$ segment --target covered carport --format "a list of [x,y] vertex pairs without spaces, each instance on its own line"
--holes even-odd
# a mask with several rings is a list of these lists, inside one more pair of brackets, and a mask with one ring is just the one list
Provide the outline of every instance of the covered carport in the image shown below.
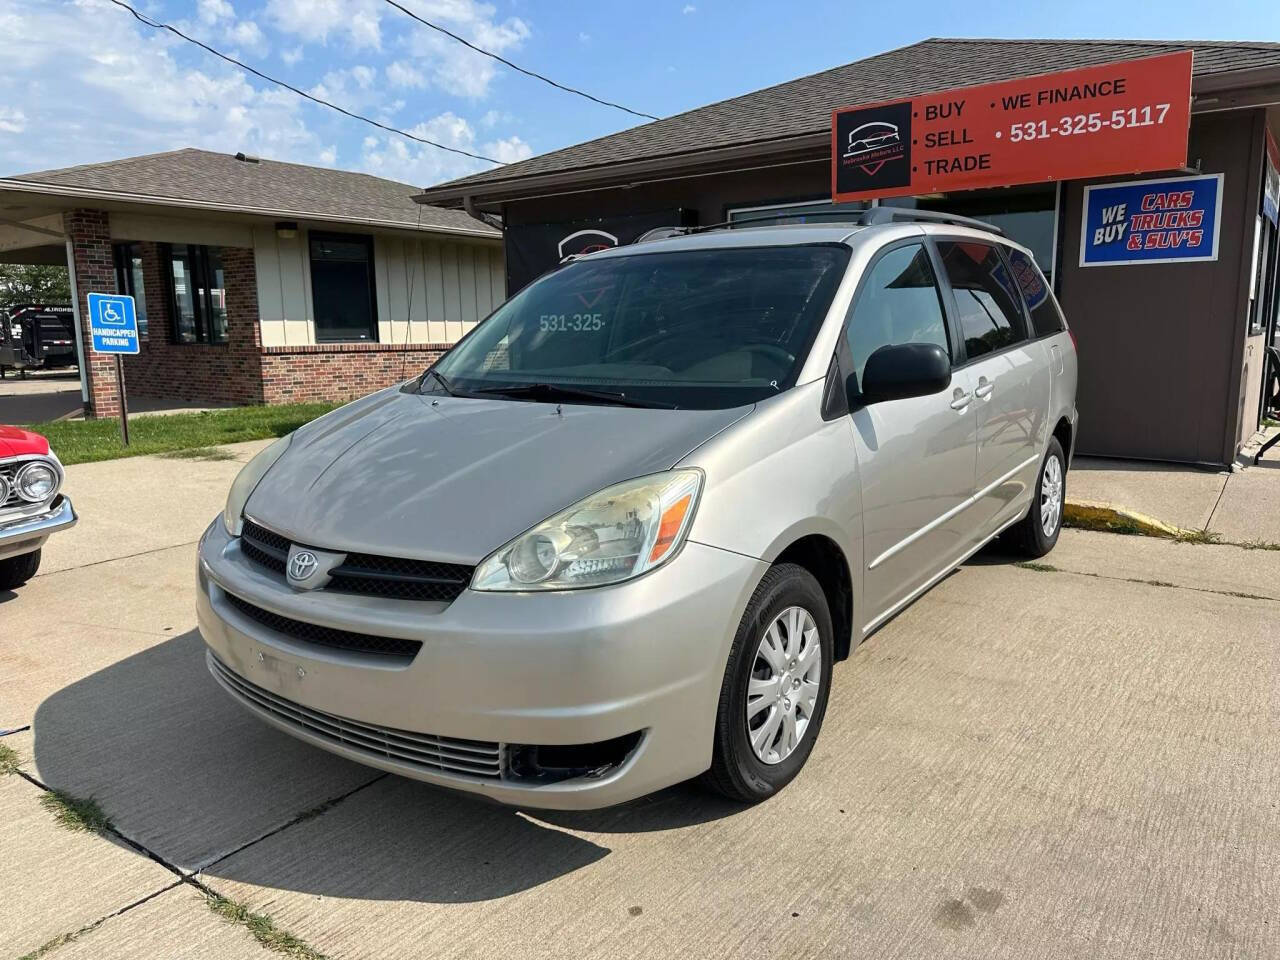
[[[67,418],[81,414],[89,395],[83,359],[79,307],[75,297],[70,297],[76,333],[77,367],[70,369],[61,369],[17,379],[11,376],[0,383],[0,423],[26,424]],[[70,287],[74,288],[74,277],[70,243],[63,229],[62,214],[17,198],[0,195],[0,263],[63,267],[69,270]]]

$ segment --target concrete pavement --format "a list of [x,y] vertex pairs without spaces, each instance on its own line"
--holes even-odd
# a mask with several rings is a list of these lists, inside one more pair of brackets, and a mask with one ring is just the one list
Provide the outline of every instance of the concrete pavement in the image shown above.
[[[1280,895],[1280,756],[1279,553],[1066,531],[1054,553],[1033,569],[985,552],[895,619],[836,669],[827,723],[805,773],[770,803],[743,810],[685,784],[621,808],[579,815],[508,810],[351,765],[278,734],[239,711],[206,676],[191,603],[195,538],[218,509],[236,463],[142,459],[69,468],[69,489],[85,519],[50,548],[51,571],[0,601],[0,727],[32,725],[0,740],[21,754],[27,779],[0,776],[0,857],[0,956],[19,956],[62,934],[100,923],[46,957],[267,956],[244,928],[214,917],[189,879],[243,902],[329,957],[1088,957],[1266,957],[1280,954],[1274,905]],[[64,831],[38,806],[39,783],[96,799],[121,833],[169,865],[164,867],[120,842]],[[130,523],[108,520],[121,488],[135,491]]]

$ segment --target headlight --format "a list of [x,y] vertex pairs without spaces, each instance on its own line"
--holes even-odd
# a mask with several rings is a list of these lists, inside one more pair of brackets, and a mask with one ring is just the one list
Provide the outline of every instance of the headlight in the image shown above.
[[702,473],[697,470],[678,470],[632,480],[606,488],[545,521],[496,551],[479,565],[472,579],[472,589],[484,591],[562,590],[617,583],[647,572],[674,556],[685,539],[695,511],[702,483]]
[[21,498],[29,502],[36,503],[44,501],[52,497],[59,487],[60,479],[58,472],[52,465],[42,461],[32,461],[18,471],[14,481],[14,487]]
[[269,470],[286,451],[292,438],[291,434],[277,440],[252,458],[239,473],[231,486],[223,516],[224,527],[231,536],[239,536],[243,526],[242,514],[248,499],[258,484]]

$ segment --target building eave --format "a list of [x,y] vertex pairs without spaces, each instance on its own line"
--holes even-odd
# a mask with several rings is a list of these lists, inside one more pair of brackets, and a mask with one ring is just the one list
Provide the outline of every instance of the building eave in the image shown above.
[[496,230],[479,227],[473,230],[372,217],[339,216],[325,211],[252,206],[240,204],[195,200],[189,198],[145,195],[128,192],[55,184],[11,178],[0,178],[0,191],[11,191],[36,197],[82,201],[86,204],[101,203],[125,204],[133,206],[196,210],[286,220],[300,220],[339,224],[355,224],[369,227],[497,241],[500,237]]

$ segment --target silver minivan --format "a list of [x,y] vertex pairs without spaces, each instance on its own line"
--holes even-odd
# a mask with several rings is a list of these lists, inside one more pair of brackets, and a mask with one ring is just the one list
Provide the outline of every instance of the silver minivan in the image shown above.
[[210,671],[227,692],[266,721],[309,743],[383,770],[529,807],[588,808],[618,803],[698,775],[732,799],[761,801],[797,775],[818,739],[837,661],[997,534],[1027,557],[1047,553],[1058,538],[1076,421],[1076,349],[1051,290],[1029,251],[979,223],[880,207],[852,223],[707,229],[593,253],[563,265],[511,298],[420,377],[342,407],[269,446],[245,467],[199,545],[198,614]]

